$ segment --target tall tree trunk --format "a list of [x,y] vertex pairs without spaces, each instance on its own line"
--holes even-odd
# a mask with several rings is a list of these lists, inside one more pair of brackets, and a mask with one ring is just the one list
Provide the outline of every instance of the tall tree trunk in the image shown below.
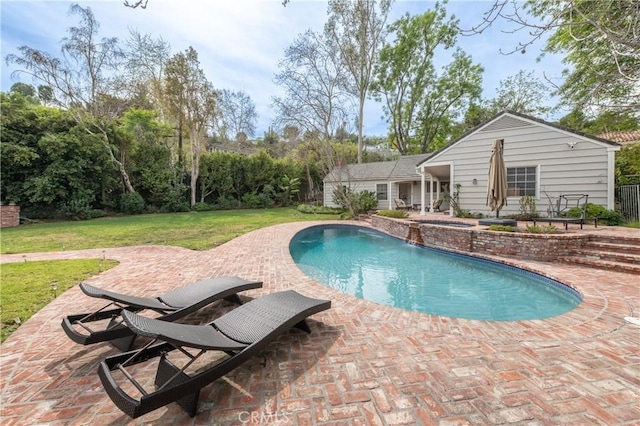
[[363,151],[364,144],[363,143],[363,119],[364,101],[364,97],[361,96],[360,99],[359,109],[358,124],[358,143],[357,162],[358,164],[362,163]]

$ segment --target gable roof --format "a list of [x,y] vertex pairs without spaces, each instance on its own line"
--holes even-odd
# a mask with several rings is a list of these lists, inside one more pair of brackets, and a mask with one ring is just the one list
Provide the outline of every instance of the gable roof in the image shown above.
[[577,131],[524,114],[509,110],[505,110],[497,114],[487,121],[471,129],[458,138],[439,150],[432,153],[417,165],[419,166],[456,144],[465,139],[472,134],[487,128],[493,125],[497,128],[509,128],[513,126],[517,127],[523,125],[523,119],[525,124],[539,124],[548,127],[586,139],[614,147],[620,147],[620,144],[604,138]]
[[345,165],[336,167],[323,179],[326,181],[342,181],[355,180],[359,181],[374,180],[399,180],[417,177],[416,166],[429,155],[427,154],[421,154],[419,155],[401,156],[398,160],[378,162]]

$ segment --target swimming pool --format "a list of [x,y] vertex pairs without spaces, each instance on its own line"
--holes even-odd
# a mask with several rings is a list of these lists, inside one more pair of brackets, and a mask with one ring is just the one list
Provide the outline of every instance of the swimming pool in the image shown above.
[[571,310],[581,303],[581,297],[576,291],[561,283],[538,274],[496,262],[410,244],[375,230],[349,225],[327,225],[308,228],[298,233],[290,242],[290,253],[301,270],[314,279],[337,290],[374,302],[420,312],[458,318],[505,321],[538,319],[556,316]]

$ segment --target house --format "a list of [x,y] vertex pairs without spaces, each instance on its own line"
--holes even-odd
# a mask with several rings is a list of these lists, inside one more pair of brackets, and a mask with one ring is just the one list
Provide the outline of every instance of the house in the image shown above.
[[497,139],[504,139],[504,159],[507,170],[508,204],[501,209],[500,216],[520,213],[520,199],[528,194],[536,201],[536,210],[544,215],[560,194],[588,194],[590,203],[601,205],[609,209],[614,209],[614,166],[615,152],[620,150],[620,145],[609,140],[577,132],[519,113],[504,111],[485,123],[473,129],[446,147],[420,162],[417,167],[421,177],[422,194],[429,198],[434,191],[429,192],[432,186],[438,187],[444,183],[453,189],[458,188],[459,208],[491,216],[496,214],[487,207],[487,184],[489,161],[493,142]]
[[[590,203],[598,204],[610,209],[614,209],[614,166],[615,152],[621,149],[619,144],[606,139],[581,133],[526,115],[506,110],[473,129],[435,153],[401,157],[397,161],[357,164],[337,167],[325,177],[324,205],[333,207],[333,191],[336,187],[345,186],[356,192],[367,190],[377,192],[379,209],[396,209],[394,199],[399,198],[426,213],[434,200],[443,199],[443,191],[458,192],[458,204],[461,209],[493,216],[487,203],[487,186],[489,163],[493,142],[497,139],[504,139],[504,158],[508,176],[508,201],[500,212],[501,216],[520,213],[520,199],[527,194],[533,197],[538,212],[544,215],[560,194],[588,194]],[[453,215],[453,210],[447,205],[442,205]]]
[[330,207],[336,207],[333,198],[334,189],[345,186],[355,192],[372,191],[376,193],[378,201],[378,209],[396,209],[394,199],[402,199],[408,205],[419,208],[421,183],[420,176],[416,170],[416,165],[428,157],[429,154],[402,156],[398,160],[336,166],[324,179],[324,205]]

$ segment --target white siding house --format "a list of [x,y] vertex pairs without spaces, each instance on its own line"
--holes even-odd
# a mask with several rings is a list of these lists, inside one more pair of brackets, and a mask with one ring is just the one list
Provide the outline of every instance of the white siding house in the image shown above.
[[376,192],[378,199],[378,209],[396,209],[394,199],[402,199],[407,204],[419,208],[421,183],[420,176],[417,172],[416,167],[418,163],[425,159],[429,155],[422,155],[404,156],[394,161],[389,161],[347,165],[335,167],[324,179],[324,205],[330,207],[336,207],[333,198],[334,190],[339,187],[348,187],[352,192],[371,191]]
[[[520,201],[523,195],[532,195],[540,214],[545,215],[550,205],[562,194],[588,194],[588,202],[614,209],[614,155],[622,146],[609,140],[580,133],[522,114],[506,111],[470,131],[436,153],[402,157],[396,161],[358,164],[338,167],[324,178],[324,206],[333,206],[333,191],[336,187],[345,186],[356,192],[367,190],[378,193],[378,209],[396,209],[394,199],[399,198],[425,213],[436,199],[442,199],[442,191],[448,189],[453,193],[459,184],[458,204],[461,209],[491,217],[496,215],[487,205],[487,186],[489,163],[493,142],[497,139],[504,139],[504,158],[508,173],[509,198],[500,212],[501,217],[520,213]],[[445,203],[442,208],[454,213]]]
[[535,199],[537,211],[545,215],[550,204],[561,194],[588,194],[590,203],[598,204],[610,209],[614,209],[614,164],[615,152],[621,148],[617,143],[572,131],[519,113],[503,112],[486,123],[475,128],[443,149],[433,154],[418,165],[425,200],[421,204],[429,206],[430,196],[428,190],[432,184],[445,183],[454,191],[459,184],[459,205],[461,209],[482,213],[488,216],[496,216],[487,205],[487,186],[489,163],[493,142],[497,139],[504,139],[504,158],[508,176],[508,203],[500,212],[500,216],[520,213],[519,201],[523,195],[530,195]]

